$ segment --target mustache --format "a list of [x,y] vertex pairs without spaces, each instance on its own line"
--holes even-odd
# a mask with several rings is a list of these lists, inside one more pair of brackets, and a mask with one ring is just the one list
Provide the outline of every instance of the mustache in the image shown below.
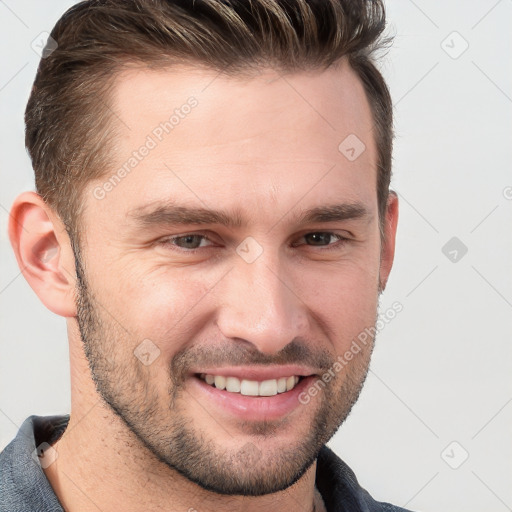
[[170,371],[173,384],[177,386],[184,382],[192,367],[250,366],[263,366],[293,364],[305,365],[318,369],[319,374],[327,371],[333,364],[336,358],[333,354],[324,349],[317,348],[313,342],[306,343],[303,339],[295,339],[277,353],[273,354],[262,353],[255,347],[246,343],[234,342],[225,342],[221,345],[202,345],[184,349],[175,354],[171,362]]

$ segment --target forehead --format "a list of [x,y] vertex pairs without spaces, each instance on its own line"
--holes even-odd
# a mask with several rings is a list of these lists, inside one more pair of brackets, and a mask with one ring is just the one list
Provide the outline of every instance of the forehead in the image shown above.
[[180,67],[158,70],[132,69],[118,75],[113,92],[114,121],[118,132],[113,159],[115,164],[99,182],[114,178],[103,205],[125,212],[155,200],[184,198],[187,202],[208,204],[220,200],[234,208],[257,208],[261,201],[290,208],[302,193],[309,196],[301,202],[319,203],[326,194],[336,201],[340,199],[371,201],[375,193],[376,175],[376,154],[371,111],[361,82],[346,62],[337,68],[288,74],[270,69],[262,69],[252,77],[226,75],[221,72],[202,68]]
[[[227,75],[220,71],[205,68],[178,66],[169,69],[153,70],[145,68],[134,68],[118,75],[113,92],[114,105],[120,124],[119,128],[126,142],[137,143],[138,132],[151,133],[157,126],[170,120],[174,125],[173,136],[186,129],[176,126],[183,123],[171,120],[173,112],[179,116],[180,121],[187,117],[190,130],[198,130],[202,138],[188,141],[191,145],[197,142],[201,146],[223,142],[232,143],[268,133],[272,137],[290,134],[285,131],[293,131],[297,137],[311,129],[334,136],[326,139],[328,145],[344,135],[355,133],[366,140],[372,129],[372,117],[364,89],[360,80],[347,62],[342,61],[339,65],[323,71],[314,70],[291,73],[263,68],[249,75]],[[186,106],[193,98],[197,106],[190,115]],[[297,121],[302,121],[301,125],[293,125]]]

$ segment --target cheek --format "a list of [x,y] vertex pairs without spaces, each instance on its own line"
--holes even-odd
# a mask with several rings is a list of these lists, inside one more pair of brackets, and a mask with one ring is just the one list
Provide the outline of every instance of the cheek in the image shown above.
[[167,361],[177,351],[181,349],[201,329],[200,315],[204,313],[203,299],[207,296],[210,288],[204,274],[192,272],[186,268],[179,272],[161,268],[147,273],[124,280],[116,292],[123,303],[123,316],[131,333],[139,339],[149,339],[157,345]]
[[331,342],[336,353],[344,352],[351,342],[355,338],[368,327],[374,326],[377,312],[378,298],[378,259],[361,258],[356,260],[333,264],[316,270],[306,269],[301,273],[297,294],[308,308],[320,322],[326,326],[331,338]]

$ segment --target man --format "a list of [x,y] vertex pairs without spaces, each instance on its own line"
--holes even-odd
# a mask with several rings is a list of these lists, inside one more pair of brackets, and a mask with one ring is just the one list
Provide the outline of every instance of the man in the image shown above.
[[367,511],[404,510],[375,500],[359,485],[353,472],[325,445],[347,417],[362,388],[372,353],[379,294],[384,290],[392,266],[398,213],[397,195],[390,191],[392,124],[391,96],[371,57],[386,24],[381,1],[238,1],[90,0],[72,7],[56,24],[40,64],[26,112],[26,144],[34,165],[37,192],[21,193],[12,206],[9,234],[21,270],[48,309],[66,318],[70,348],[72,400],[70,416],[30,417],[0,457],[0,510],[204,511],[221,510]]

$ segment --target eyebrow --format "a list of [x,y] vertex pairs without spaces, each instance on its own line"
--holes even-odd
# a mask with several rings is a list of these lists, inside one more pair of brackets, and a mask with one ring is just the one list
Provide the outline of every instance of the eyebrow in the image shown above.
[[[127,214],[134,220],[139,227],[146,228],[157,226],[178,225],[221,225],[231,228],[239,228],[247,224],[240,212],[229,213],[225,211],[196,207],[188,207],[166,202],[157,202],[134,209]],[[320,206],[301,211],[295,218],[295,222],[300,225],[304,224],[338,222],[348,220],[365,220],[370,221],[373,216],[366,206],[360,202],[353,202]]]

